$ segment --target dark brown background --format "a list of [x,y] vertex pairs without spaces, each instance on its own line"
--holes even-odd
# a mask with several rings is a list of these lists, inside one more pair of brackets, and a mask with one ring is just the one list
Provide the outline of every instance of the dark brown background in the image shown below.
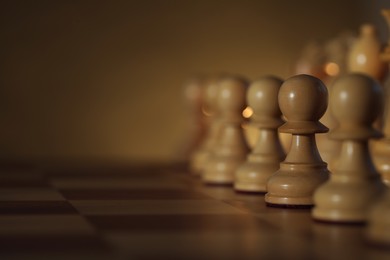
[[311,1],[234,1],[228,0],[136,1],[2,1],[0,9],[1,24],[0,127],[0,155],[4,158],[55,159],[157,160],[162,161],[175,159],[175,151],[186,132],[186,115],[182,98],[182,84],[193,73],[227,71],[241,73],[252,79],[270,73],[285,77],[290,76],[294,62],[305,43],[312,39],[326,40],[345,30],[356,31],[362,22],[372,22],[380,27],[381,39],[387,39],[387,30],[384,21],[379,13],[380,8],[386,6],[386,1],[347,1],[333,0]]

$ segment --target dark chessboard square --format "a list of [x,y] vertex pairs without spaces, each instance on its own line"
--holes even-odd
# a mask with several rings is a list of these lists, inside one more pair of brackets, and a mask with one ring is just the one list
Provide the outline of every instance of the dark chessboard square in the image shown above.
[[103,190],[101,189],[91,190],[93,189],[85,190],[68,190],[61,190],[61,192],[66,199],[71,200],[133,200],[140,200],[144,199],[147,200],[151,199],[155,200],[170,199],[176,200],[177,199],[211,199],[206,195],[195,191],[185,190],[163,189],[122,189]]
[[46,178],[42,172],[38,171],[5,171],[5,172],[0,169],[0,188],[21,187],[47,187],[49,186],[47,178]]
[[149,231],[179,231],[192,230],[200,231],[233,230],[248,231],[270,229],[271,227],[264,222],[250,215],[245,214],[235,215],[223,214],[205,215],[196,214],[192,215],[132,215],[88,216],[87,220],[100,230],[129,231],[133,232],[136,231],[142,232]]
[[0,250],[1,254],[9,252],[19,253],[34,252],[51,252],[86,251],[84,250],[91,251],[108,251],[109,247],[102,239],[96,236],[90,235],[79,235],[75,236],[70,235],[66,236],[33,236],[35,237],[27,236],[14,236],[0,237]]
[[67,201],[0,201],[0,214],[3,215],[28,214],[78,214],[77,210]]
[[22,179],[17,179],[13,178],[15,179],[0,179],[0,188],[7,188],[16,187],[20,188],[24,187],[31,188],[39,188],[48,187],[49,185],[46,180],[42,179],[26,179],[20,178]]
[[58,177],[76,176],[80,177],[84,176],[111,177],[122,177],[131,176],[134,178],[156,178],[166,175],[168,169],[173,170],[169,166],[153,165],[126,165],[122,166],[112,165],[101,165],[94,165],[83,167],[78,166],[72,167],[63,166],[62,169],[55,168],[55,169],[48,170],[48,175]]

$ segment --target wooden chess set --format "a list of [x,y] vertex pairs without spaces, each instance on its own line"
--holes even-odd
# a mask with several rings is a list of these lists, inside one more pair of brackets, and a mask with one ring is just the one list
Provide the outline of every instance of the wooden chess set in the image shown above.
[[[320,55],[317,43],[309,43],[298,62],[295,75],[285,80],[273,75],[264,76],[250,82],[242,76],[226,74],[192,80],[187,86],[193,115],[195,135],[189,159],[185,164],[122,164],[44,165],[5,163],[0,167],[0,259],[274,259],[390,259],[390,96],[388,92],[390,84],[385,81],[387,75],[390,49],[382,49],[373,25],[363,25],[358,38],[342,35],[327,43],[324,55]],[[390,23],[390,10],[382,12]],[[248,141],[252,133],[255,137],[252,143]]]

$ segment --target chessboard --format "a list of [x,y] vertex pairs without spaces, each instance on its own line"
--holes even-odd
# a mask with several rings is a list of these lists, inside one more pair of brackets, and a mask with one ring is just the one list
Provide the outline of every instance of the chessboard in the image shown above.
[[183,165],[149,164],[96,164],[65,166],[38,166],[13,164],[1,167],[0,182],[0,259],[210,259],[366,259],[390,259],[390,250],[369,244],[365,238],[365,225],[341,225],[317,222],[312,220],[309,209],[272,208],[265,205],[263,194],[252,194],[238,193],[228,186],[212,186],[203,184],[198,178],[191,175]]

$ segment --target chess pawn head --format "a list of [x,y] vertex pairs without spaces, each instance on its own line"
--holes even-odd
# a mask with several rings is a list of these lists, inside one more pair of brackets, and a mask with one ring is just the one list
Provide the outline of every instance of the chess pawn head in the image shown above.
[[244,136],[242,126],[243,119],[242,112],[246,106],[246,93],[248,84],[247,81],[242,78],[233,76],[223,78],[219,82],[217,101],[217,106],[220,116],[220,127],[215,146],[212,153],[212,158],[206,164],[204,173],[202,175],[204,182],[211,184],[233,184],[235,172],[240,164],[242,164],[249,150]]
[[279,130],[286,133],[309,134],[327,132],[328,130],[324,125],[319,122],[319,120],[326,111],[328,102],[328,93],[327,89],[320,79],[307,75],[299,75],[290,78],[284,82],[280,90],[278,98],[279,98],[279,105],[282,112],[287,121]]
[[227,77],[229,78],[222,79],[219,84],[219,88],[217,98],[217,105],[222,117],[225,122],[240,122],[243,120],[242,116],[242,112],[246,106],[246,92],[248,83],[243,79],[239,77]]
[[361,74],[349,74],[337,80],[334,85],[330,103],[331,110],[339,124],[330,134],[331,138],[342,141],[341,153],[337,164],[329,180],[317,190],[314,197],[316,206],[313,210],[312,214],[315,219],[328,222],[355,223],[366,222],[368,211],[373,202],[377,200],[383,190],[384,186],[372,162],[367,141],[371,138],[377,138],[381,136],[380,132],[373,128],[372,124],[381,111],[381,99],[382,91],[380,85],[373,79],[367,75]]
[[338,126],[330,133],[332,138],[344,140],[351,139],[364,139],[380,137],[381,133],[372,126],[373,123],[383,109],[382,90],[380,85],[372,78],[363,74],[353,73],[338,79],[333,86],[332,96],[330,102],[330,108],[334,116],[338,123]]
[[252,124],[266,128],[268,127],[271,128],[279,127],[284,122],[281,118],[281,112],[279,106],[278,99],[278,95],[280,87],[283,82],[282,80],[276,77],[271,76],[267,76],[253,82],[250,86],[247,92],[247,102],[249,106],[253,109],[253,114],[251,118]]
[[253,110],[253,114],[251,118],[251,125],[257,128],[259,133],[257,142],[254,148],[247,158],[246,162],[242,164],[236,172],[235,189],[239,191],[250,192],[266,192],[266,184],[270,175],[279,169],[279,165],[285,156],[278,137],[277,128],[284,122],[281,118],[281,113],[278,102],[278,94],[280,87],[283,82],[281,79],[271,76],[266,76],[254,81],[250,86],[247,92],[247,100],[248,104]]
[[313,193],[318,186],[328,179],[328,174],[327,165],[322,160],[317,149],[315,139],[315,133],[321,133],[329,130],[318,121],[327,109],[328,92],[322,81],[315,77],[308,75],[297,75],[288,79],[283,83],[278,96],[279,104],[281,111],[286,118],[287,122],[279,128],[279,132],[292,133],[292,138],[291,147],[284,161],[280,165],[280,169],[272,175],[268,181],[267,186],[268,193],[266,194],[265,199],[268,205],[275,206],[311,207],[313,204]]
[[185,98],[190,109],[195,110],[199,110],[199,109],[202,105],[204,101],[204,79],[200,78],[194,78],[185,84],[184,93]]
[[205,115],[214,116],[217,112],[217,108],[216,103],[218,92],[218,80],[216,79],[210,79],[206,84],[204,92],[204,98],[203,111],[207,114]]
[[[215,143],[216,135],[217,135],[218,123],[216,103],[218,88],[217,80],[214,78],[209,78],[203,82],[201,90],[194,82],[187,87],[186,91],[186,95],[193,99],[197,100],[201,98],[201,103],[200,112],[203,120],[204,132],[201,137],[202,137],[201,141],[197,148],[191,156],[190,167],[191,171],[194,175],[199,176],[202,171],[205,164],[209,156],[211,150]],[[192,127],[192,129],[196,129],[196,127]]]

